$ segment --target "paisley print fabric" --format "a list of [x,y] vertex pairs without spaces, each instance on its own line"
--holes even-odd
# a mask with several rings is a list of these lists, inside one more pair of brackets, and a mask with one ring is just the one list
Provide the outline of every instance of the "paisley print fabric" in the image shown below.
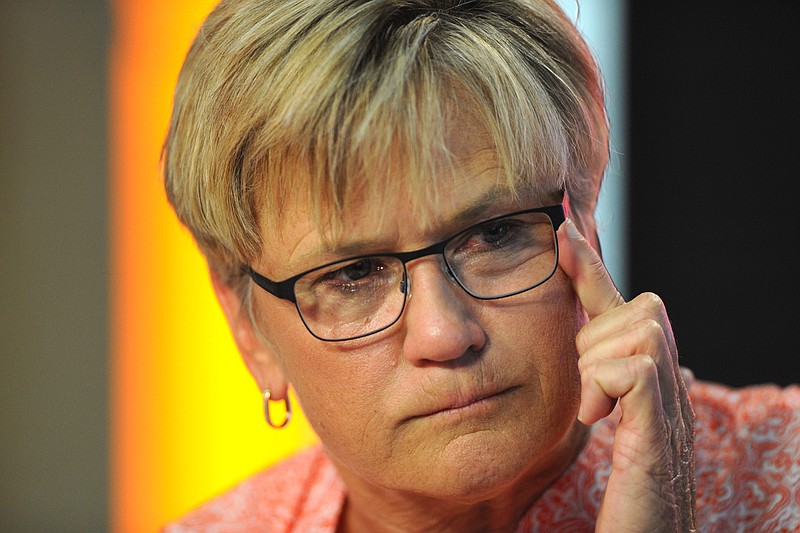
[[[690,392],[696,419],[695,455],[697,486],[697,514],[700,532],[800,532],[800,386],[783,388],[767,385],[734,389],[710,383],[696,382]],[[202,532],[211,533],[299,532],[306,533],[335,533],[338,519],[346,498],[346,488],[321,447],[317,446],[250,478],[223,495],[164,528],[164,533]],[[595,424],[589,441],[576,460],[527,512],[517,527],[517,533],[540,532],[589,532],[593,529],[611,467],[614,423],[607,419]]]

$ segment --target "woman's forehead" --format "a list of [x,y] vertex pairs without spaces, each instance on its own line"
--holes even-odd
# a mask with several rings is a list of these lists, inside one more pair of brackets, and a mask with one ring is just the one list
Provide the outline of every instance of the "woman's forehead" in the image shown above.
[[328,262],[365,254],[406,251],[423,247],[448,237],[469,226],[491,217],[526,208],[553,204],[559,202],[559,190],[544,195],[531,188],[512,189],[500,176],[495,164],[480,159],[494,159],[489,152],[484,152],[468,165],[457,167],[455,172],[442,181],[435,197],[420,197],[401,187],[396,195],[386,198],[355,197],[336,214],[315,218],[307,201],[301,201],[299,197],[289,199],[283,206],[283,215],[272,230],[264,233],[264,252],[260,267],[273,276],[282,279]]
[[[377,157],[372,153],[364,156],[361,165],[351,165],[359,174],[342,177],[330,176],[335,181],[339,178],[347,189],[331,196],[330,182],[321,179],[310,162],[296,158],[278,171],[291,187],[278,197],[267,199],[266,205],[276,206],[271,211],[259,213],[262,242],[261,268],[268,274],[280,279],[328,262],[362,254],[413,249],[438,241],[486,218],[525,208],[552,204],[558,201],[560,186],[552,176],[510,176],[501,159],[495,140],[482,117],[466,105],[458,109],[451,108],[442,130],[441,144],[437,146],[420,146],[399,142]],[[421,158],[417,157],[420,151],[428,152]],[[427,164],[416,164],[423,159]]]

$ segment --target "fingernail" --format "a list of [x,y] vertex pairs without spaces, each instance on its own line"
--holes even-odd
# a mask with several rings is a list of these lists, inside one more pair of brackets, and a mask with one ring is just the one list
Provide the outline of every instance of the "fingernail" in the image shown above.
[[570,218],[567,218],[565,222],[567,234],[571,239],[579,239],[582,237],[580,233],[575,225]]

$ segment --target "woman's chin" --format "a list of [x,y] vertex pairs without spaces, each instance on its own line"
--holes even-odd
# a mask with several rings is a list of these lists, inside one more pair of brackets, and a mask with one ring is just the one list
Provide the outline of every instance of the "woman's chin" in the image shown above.
[[[421,453],[412,459],[416,464],[416,475],[393,487],[401,492],[409,492],[432,499],[467,505],[491,500],[518,486],[529,486],[534,493],[542,477],[548,477],[550,471],[556,477],[573,459],[584,439],[580,434],[586,429],[576,424],[563,433],[544,435],[522,435],[517,431],[477,431],[459,435],[451,440],[441,448],[428,454]],[[407,474],[412,469],[403,469]],[[538,478],[528,480],[532,476]]]

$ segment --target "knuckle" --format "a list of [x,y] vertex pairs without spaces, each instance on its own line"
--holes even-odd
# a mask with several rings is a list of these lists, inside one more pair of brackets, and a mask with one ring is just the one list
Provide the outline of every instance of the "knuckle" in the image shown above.
[[657,364],[654,358],[646,353],[642,355],[638,355],[631,358],[631,363],[636,374],[643,377],[648,381],[657,380],[658,373]]
[[642,355],[638,356],[638,361],[641,368],[646,371],[650,371],[650,369],[655,370],[656,366],[656,361],[651,355],[647,354]]
[[644,292],[643,295],[648,303],[650,305],[654,307],[659,308],[663,307],[663,302],[660,296],[652,292]]
[[630,302],[632,305],[632,315],[640,319],[644,319],[651,318],[657,321],[662,327],[669,322],[663,301],[657,294],[650,292],[646,292],[639,295]]
[[587,265],[586,270],[587,276],[594,281],[598,281],[603,279],[606,275],[606,270],[604,265],[601,259],[595,258]]
[[586,357],[579,358],[578,365],[580,374],[585,378],[591,377],[597,373],[599,362]]
[[645,318],[638,323],[638,328],[640,332],[646,335],[657,335],[662,334],[663,330],[660,322],[655,319],[651,318]]
[[587,329],[586,325],[580,330],[576,336],[576,346],[578,353],[582,355],[586,353],[591,345],[591,336]]
[[647,318],[638,322],[636,326],[637,338],[640,344],[644,344],[650,348],[655,348],[659,346],[659,341],[663,336],[664,334],[662,326],[660,322],[652,318]]
[[632,302],[649,314],[660,314],[662,309],[664,308],[664,303],[660,296],[652,292],[645,292],[638,295]]

